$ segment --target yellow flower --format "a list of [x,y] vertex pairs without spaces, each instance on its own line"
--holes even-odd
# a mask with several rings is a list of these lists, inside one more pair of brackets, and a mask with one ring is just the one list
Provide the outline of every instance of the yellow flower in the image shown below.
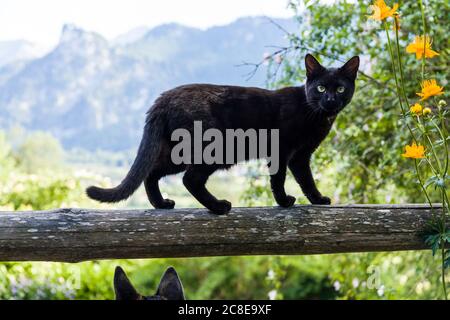
[[427,107],[423,109],[423,115],[425,116],[432,113],[432,110],[428,107]]
[[415,53],[417,59],[421,59],[424,55],[426,59],[427,58],[432,58],[437,55],[439,55],[439,53],[431,49],[432,39],[428,36],[416,36],[414,42],[408,45],[406,49],[407,53]]
[[434,96],[441,95],[445,92],[443,92],[443,87],[437,85],[437,84],[436,80],[432,79],[433,80],[426,80],[422,81],[421,85],[422,89],[420,93],[416,93],[417,95],[421,97],[421,101],[425,100],[430,97]]
[[383,0],[376,0],[374,4],[369,7],[373,10],[373,14],[368,18],[381,21],[396,14],[396,10],[398,9],[398,4],[394,4],[392,8],[386,5],[385,1]]
[[415,104],[414,105],[410,107],[410,112],[414,114],[418,115],[422,114],[423,109],[422,105],[421,105],[417,103]]
[[412,145],[411,146],[407,145],[405,148],[405,153],[401,155],[404,157],[407,158],[419,159],[424,158],[424,146],[420,145],[416,145],[416,143],[412,143]]

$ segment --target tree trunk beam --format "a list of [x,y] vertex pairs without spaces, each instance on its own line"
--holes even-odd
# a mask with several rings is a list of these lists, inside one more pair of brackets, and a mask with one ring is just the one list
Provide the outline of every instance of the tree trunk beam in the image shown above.
[[409,250],[426,249],[424,235],[432,213],[430,207],[425,205],[352,205],[320,206],[302,205],[286,209],[277,207],[235,208],[227,215],[216,216],[203,209],[145,210],[118,210],[62,209],[48,211],[0,212],[0,261],[46,261],[75,262],[100,259],[192,257],[244,255],[290,255]]

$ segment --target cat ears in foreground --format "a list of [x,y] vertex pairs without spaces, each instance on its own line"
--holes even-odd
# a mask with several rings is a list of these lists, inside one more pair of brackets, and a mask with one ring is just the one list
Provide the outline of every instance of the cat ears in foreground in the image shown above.
[[177,273],[173,267],[169,267],[165,272],[161,279],[157,290],[156,295],[160,296],[168,300],[185,300],[183,287],[180,279]]
[[[356,78],[359,67],[360,61],[359,56],[354,56],[349,60],[341,67],[338,70],[344,75],[350,79],[354,81]],[[327,69],[321,65],[314,56],[308,53],[305,57],[305,64],[307,76],[309,78],[319,74]]]
[[[185,298],[182,284],[175,269],[170,266],[165,272],[162,277],[155,296],[168,300],[184,300]],[[134,287],[131,283],[123,269],[120,267],[116,267],[114,277],[114,287],[116,298],[116,300],[141,300],[146,298],[138,293]]]

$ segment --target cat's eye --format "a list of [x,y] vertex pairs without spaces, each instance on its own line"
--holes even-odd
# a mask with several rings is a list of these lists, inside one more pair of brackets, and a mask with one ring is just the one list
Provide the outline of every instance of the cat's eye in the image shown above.
[[339,93],[343,93],[345,91],[345,87],[341,86],[337,88],[337,92]]
[[326,91],[326,88],[323,86],[320,85],[318,86],[317,87],[318,92],[322,93]]

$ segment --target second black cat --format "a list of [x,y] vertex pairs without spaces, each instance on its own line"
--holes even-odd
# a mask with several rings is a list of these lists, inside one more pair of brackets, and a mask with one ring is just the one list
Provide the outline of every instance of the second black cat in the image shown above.
[[[305,58],[307,80],[305,85],[297,87],[289,87],[277,90],[204,84],[196,84],[181,86],[163,93],[148,112],[142,140],[135,160],[128,174],[118,186],[108,189],[91,186],[86,191],[90,198],[103,202],[117,202],[130,197],[143,182],[149,201],[155,208],[170,209],[174,207],[174,201],[163,198],[159,189],[158,182],[162,177],[184,171],[183,182],[188,191],[203,205],[216,214],[226,214],[231,208],[231,202],[216,199],[205,187],[208,177],[217,170],[229,168],[232,164],[195,164],[195,162],[175,164],[171,156],[172,150],[177,143],[170,138],[174,130],[182,128],[193,134],[195,121],[201,121],[203,129],[214,128],[225,134],[226,129],[258,129],[279,130],[278,141],[267,141],[279,145],[277,157],[278,163],[278,170],[270,176],[272,192],[277,203],[284,208],[294,205],[295,198],[286,194],[284,187],[287,167],[290,169],[305,195],[312,204],[330,204],[330,199],[322,195],[316,187],[310,167],[310,159],[312,154],[328,134],[337,115],[351,100],[355,89],[355,81],[359,65],[359,57],[353,57],[340,68],[325,68],[309,53]],[[249,158],[246,154],[245,161]]]

